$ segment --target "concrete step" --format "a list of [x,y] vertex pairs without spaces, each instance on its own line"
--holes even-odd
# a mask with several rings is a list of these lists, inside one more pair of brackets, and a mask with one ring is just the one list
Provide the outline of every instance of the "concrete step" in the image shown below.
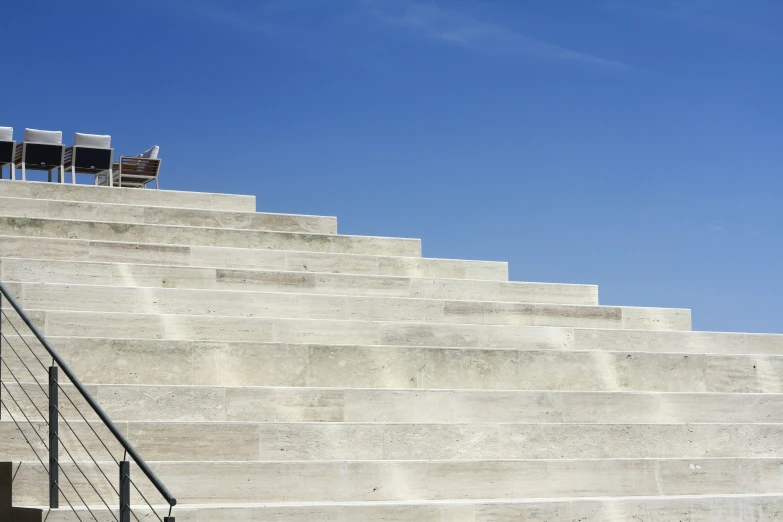
[[[518,327],[514,326],[437,324],[248,318],[233,323],[234,329],[225,330],[220,323],[224,318],[207,316],[164,316],[106,313],[96,317],[94,312],[50,312],[27,310],[33,321],[50,337],[65,337],[118,339],[165,340],[234,342],[314,344],[376,346],[401,346],[525,350],[564,350],[698,354],[775,355],[783,353],[783,335],[774,335],[697,332],[672,332],[629,330],[609,330],[554,327]],[[10,323],[21,329],[22,336],[30,334],[14,313],[9,315]],[[106,328],[107,336],[90,331],[102,327],[102,321],[112,319],[114,327]],[[181,333],[183,327],[198,335],[189,336]],[[760,377],[768,368],[756,368]],[[1,323],[7,324],[4,316]]]
[[148,224],[220,228],[331,234],[337,234],[337,219],[333,217],[268,213],[243,212],[155,206],[150,203],[122,204],[95,203],[27,198],[0,197],[0,215],[21,218],[61,219],[118,223]]
[[[219,422],[333,422],[436,423],[507,423],[524,424],[547,423],[593,424],[783,423],[783,394],[632,392],[583,392],[561,391],[391,389],[191,386],[141,385],[88,385],[88,389],[115,421]],[[11,394],[19,399],[19,406],[32,418],[38,414],[15,383],[11,379],[7,384]],[[46,398],[36,384],[21,383],[36,405],[47,405]],[[62,408],[67,419],[78,418],[69,403],[63,399]],[[79,401],[77,394],[68,392],[81,411],[89,413],[90,408]],[[8,403],[12,412],[17,411],[13,403]]]
[[591,305],[598,305],[598,287],[592,285],[489,281],[324,273],[305,273],[301,271],[276,271],[200,268],[184,266],[120,263],[77,262],[11,258],[0,258],[0,278],[4,281],[105,285],[122,287],[129,286],[215,290],[228,290],[350,295],[374,295],[392,297],[419,297],[423,298]]
[[[298,344],[51,337],[50,341],[82,380],[95,384],[155,384],[243,386],[298,386],[366,388],[483,389],[526,390],[711,392],[726,393],[783,393],[783,355],[717,355],[650,352],[623,352],[566,350],[441,348],[433,347]],[[46,370],[40,366],[22,341],[6,333],[10,345],[41,382],[45,382]],[[5,353],[5,364],[17,375],[26,375],[26,369],[10,348]],[[33,338],[26,340],[41,360],[46,359],[44,351]]]
[[[258,461],[389,460],[456,460],[678,458],[783,458],[783,424],[443,424],[335,423],[137,422],[121,422],[117,426],[145,459],[159,461],[225,461],[248,462]],[[94,456],[109,458],[98,434],[117,460],[123,459],[123,450],[102,423],[69,419],[68,425],[61,421],[60,438],[62,460],[88,461],[90,457],[84,447]],[[47,454],[42,441],[48,441],[48,425],[41,420],[21,424],[23,434],[11,420],[2,420],[0,424],[0,454],[5,459],[14,461],[29,460],[32,456],[28,440],[41,455]]]
[[0,217],[0,235],[19,236],[30,238],[66,238],[96,241],[114,241],[132,243],[204,246],[281,250],[295,250],[321,252],[420,257],[422,252],[420,239],[392,238],[320,234],[200,227],[134,224],[54,219]]
[[[178,522],[236,522],[252,520],[275,522],[375,522],[388,521],[411,522],[629,522],[779,522],[783,504],[783,496],[774,494],[764,495],[673,495],[585,498],[480,500],[446,500],[423,502],[379,502],[234,504],[198,505],[178,504],[173,513]],[[46,522],[75,522],[80,519],[68,509],[50,511]],[[94,512],[100,522],[117,522],[105,509]],[[134,511],[141,520],[154,517],[147,507],[134,507]],[[84,520],[91,516],[84,507],[76,507],[78,514]],[[160,506],[158,512],[167,512],[168,508]]]
[[241,317],[287,318],[363,321],[392,321],[426,323],[494,325],[547,326],[667,330],[687,330],[691,329],[690,310],[649,308],[482,301],[463,301],[436,299],[365,296],[219,290],[197,290],[177,288],[149,288],[39,283],[7,283],[7,287],[16,295],[22,307],[33,310],[48,310]]
[[[181,503],[283,502],[376,501],[392,500],[401,501],[429,500],[597,497],[603,496],[712,495],[742,493],[757,494],[778,494],[783,487],[783,477],[780,473],[781,459],[731,459],[603,459],[557,460],[393,461],[231,462],[151,462],[150,465]],[[14,478],[14,503],[18,505],[42,505],[48,500],[48,485],[45,472],[38,462],[21,462]],[[63,463],[64,473],[69,476],[88,502],[97,503],[98,499],[71,464]],[[108,483],[93,468],[85,471],[92,478],[99,490],[109,499],[112,491]],[[138,477],[140,490],[154,499],[158,498],[156,493],[143,479],[141,472],[132,465],[131,478]],[[106,463],[105,467],[110,477],[116,475],[116,465]]]
[[674,351],[682,353],[725,354],[763,354],[776,355],[783,354],[783,335],[773,334],[704,332],[695,331],[683,332],[604,330],[580,330],[575,332],[576,337],[575,342],[584,349],[597,349],[613,351]]
[[0,180],[0,197],[13,198],[22,198],[116,204],[143,205],[166,207],[177,207],[244,212],[256,212],[256,200],[255,196],[162,190],[140,190],[136,189],[99,187],[94,186]]
[[[37,238],[33,241],[23,236],[0,236],[0,258],[23,258],[72,262],[81,261],[120,263],[137,263],[160,266],[158,276],[165,279],[169,266],[183,266],[229,270],[264,270],[393,276],[504,281],[508,281],[508,265],[504,262],[439,259],[415,257],[388,256],[240,248],[152,244],[127,242],[111,242],[71,239]],[[89,281],[89,274],[84,274],[85,282]]]
[[[523,345],[530,349],[566,349],[573,344],[573,328],[537,326],[406,322],[241,317],[237,316],[138,314],[106,312],[45,311],[30,309],[28,313],[46,336],[158,339],[201,341],[239,341],[297,343],[468,347],[483,348],[518,348]],[[542,314],[540,322],[548,321],[547,316]],[[556,324],[562,320],[555,317],[550,320]]]

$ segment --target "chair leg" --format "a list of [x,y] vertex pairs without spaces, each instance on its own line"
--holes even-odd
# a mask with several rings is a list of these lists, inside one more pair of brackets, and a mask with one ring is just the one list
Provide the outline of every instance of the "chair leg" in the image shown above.
[[23,161],[21,171],[22,169],[22,181],[26,181],[26,169],[25,164]]
[[156,190],[159,190],[158,180],[156,176],[155,181]]
[[51,184],[52,178],[52,169],[48,170],[48,182],[50,182]]
[[76,184],[76,175],[75,168],[76,167],[72,166],[71,171],[71,182],[72,184]]
[[13,162],[11,165],[11,171],[10,178],[11,180],[15,180],[16,178],[16,166]]
[[108,181],[109,181],[108,185],[109,187],[113,187],[113,171],[111,167],[110,166],[108,173],[109,171],[109,176]]

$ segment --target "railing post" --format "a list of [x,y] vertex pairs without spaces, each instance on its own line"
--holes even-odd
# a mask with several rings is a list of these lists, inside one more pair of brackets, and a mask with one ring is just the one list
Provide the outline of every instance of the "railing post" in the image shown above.
[[50,508],[59,508],[59,478],[58,451],[59,447],[58,428],[59,415],[58,406],[58,368],[52,365],[49,369],[49,480]]
[[120,517],[119,522],[130,522],[131,511],[130,508],[130,465],[129,461],[120,461],[120,507],[119,511]]

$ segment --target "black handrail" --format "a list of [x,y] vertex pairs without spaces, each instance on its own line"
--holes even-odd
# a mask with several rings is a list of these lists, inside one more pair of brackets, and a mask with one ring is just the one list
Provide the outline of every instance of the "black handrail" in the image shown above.
[[67,364],[41,333],[26,313],[18,304],[4,284],[0,280],[0,294],[6,297],[9,303],[62,370],[71,382],[118,441],[170,506],[176,506],[176,500],[135,449],[127,440],[102,408],[87,390]]

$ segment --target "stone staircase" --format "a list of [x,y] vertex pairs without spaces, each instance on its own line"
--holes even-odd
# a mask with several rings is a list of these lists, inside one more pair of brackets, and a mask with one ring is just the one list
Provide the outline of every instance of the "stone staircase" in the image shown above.
[[[783,336],[692,332],[689,310],[599,305],[596,286],[510,282],[506,263],[422,258],[419,240],[337,235],[336,218],[256,213],[254,197],[1,181],[0,186],[0,278],[180,502],[173,513],[179,521],[420,522],[601,521],[770,521],[783,519]],[[14,461],[13,501],[16,506],[48,506],[48,478],[19,431],[5,413],[0,424],[0,461]],[[85,435],[106,430],[94,414],[85,420],[70,421],[97,455],[101,443]],[[98,495],[83,480],[74,483],[89,505],[100,506]],[[78,520],[68,508],[50,512],[48,522]],[[4,351],[4,360],[17,375],[25,375],[24,364]],[[21,386],[40,404],[47,404],[41,390],[26,381]],[[73,459],[98,477],[83,451],[74,450]],[[145,520],[157,520],[150,514],[134,496],[134,510]],[[41,419],[23,429],[48,432]],[[111,500],[116,497],[105,482],[98,491]],[[155,490],[140,482],[144,495],[157,499]],[[121,448],[107,435],[110,450],[121,456]],[[72,420],[72,405],[62,404],[63,415]],[[84,508],[76,508],[81,519],[92,520]]]

